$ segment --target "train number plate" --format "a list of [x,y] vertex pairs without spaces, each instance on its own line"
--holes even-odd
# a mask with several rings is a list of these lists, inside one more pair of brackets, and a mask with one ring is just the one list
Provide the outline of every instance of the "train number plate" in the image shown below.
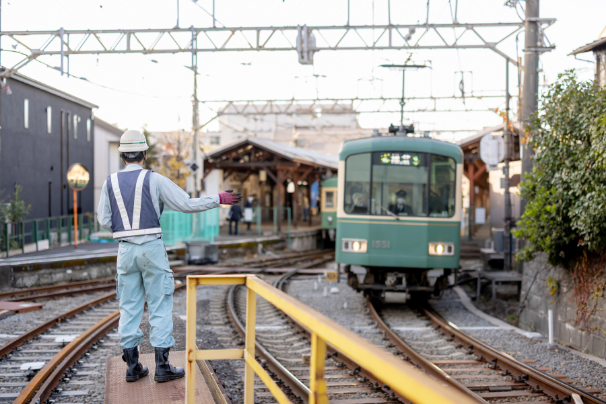
[[372,240],[372,246],[373,248],[384,249],[389,249],[390,247],[390,240]]

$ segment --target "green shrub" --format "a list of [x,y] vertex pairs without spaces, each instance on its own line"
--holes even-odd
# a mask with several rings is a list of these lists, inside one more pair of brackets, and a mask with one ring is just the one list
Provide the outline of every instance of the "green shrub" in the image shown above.
[[550,86],[548,92],[541,98],[539,110],[530,120],[526,140],[535,152],[533,172],[527,174],[520,186],[521,196],[528,201],[525,211],[517,225],[514,236],[528,241],[517,258],[522,261],[531,259],[536,252],[546,252],[551,264],[571,268],[582,254],[601,253],[606,243],[606,90],[595,85],[593,81],[579,81],[572,70],[559,75],[557,82]]

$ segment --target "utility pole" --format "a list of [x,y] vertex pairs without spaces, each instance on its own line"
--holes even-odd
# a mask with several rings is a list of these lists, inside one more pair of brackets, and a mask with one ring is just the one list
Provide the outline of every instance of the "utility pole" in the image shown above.
[[192,101],[193,103],[192,126],[193,130],[193,142],[192,146],[193,150],[192,156],[194,164],[196,164],[197,168],[193,173],[194,181],[194,187],[195,197],[199,196],[201,189],[200,173],[203,172],[202,163],[199,157],[199,149],[200,145],[199,140],[199,104],[197,94],[197,64],[196,41],[197,37],[193,26],[191,26],[192,37],[191,41],[192,41],[191,47],[192,51],[192,68],[194,75],[194,85]]
[[[525,124],[528,118],[537,110],[538,102],[538,79],[539,43],[539,0],[526,0],[525,38],[524,61],[524,77],[521,106],[521,123],[524,127],[525,132]],[[520,144],[522,167],[522,177],[527,173],[531,172],[533,167],[533,150],[526,144]],[[522,213],[526,205],[526,200],[521,200],[521,207]],[[525,138],[525,133],[521,133],[520,139]]]
[[506,67],[505,71],[506,81],[506,105],[505,110],[506,114],[505,119],[504,137],[505,145],[505,165],[503,169],[503,173],[505,178],[505,188],[504,192],[505,204],[505,210],[504,214],[505,224],[505,234],[508,241],[505,253],[504,266],[505,271],[510,271],[512,266],[512,239],[511,230],[512,214],[510,188],[510,172],[511,150],[511,134],[509,126],[510,122],[509,116],[510,112],[509,74],[509,62],[507,59],[505,62]]

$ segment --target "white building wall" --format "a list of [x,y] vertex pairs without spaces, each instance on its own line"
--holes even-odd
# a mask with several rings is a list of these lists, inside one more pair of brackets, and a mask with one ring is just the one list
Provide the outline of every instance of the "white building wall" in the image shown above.
[[120,160],[118,151],[120,136],[111,132],[97,124],[95,119],[94,154],[95,152],[94,167],[94,183],[95,213],[99,202],[103,184],[109,175],[120,170]]
[[[348,106],[335,106],[331,105],[310,107],[302,110],[300,106],[274,105],[272,111],[286,111],[269,115],[224,115],[219,118],[219,131],[211,132],[205,132],[202,136],[202,145],[206,151],[210,151],[239,139],[252,136],[277,142],[285,145],[301,147],[328,155],[337,155],[344,140],[372,136],[372,130],[360,128],[357,121],[357,114]],[[238,107],[237,111],[252,112],[252,107],[244,108]],[[344,112],[339,114],[329,113],[329,109]],[[231,113],[237,110],[233,107],[228,107],[227,111]]]

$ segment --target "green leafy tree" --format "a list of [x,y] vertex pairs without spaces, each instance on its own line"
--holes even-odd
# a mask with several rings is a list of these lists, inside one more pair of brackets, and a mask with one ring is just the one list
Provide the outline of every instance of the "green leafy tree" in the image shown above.
[[518,260],[529,260],[538,252],[546,252],[550,264],[572,268],[579,258],[594,254],[601,254],[606,244],[606,131],[606,90],[595,85],[593,81],[579,81],[573,70],[562,73],[541,100],[539,109],[530,120],[526,140],[535,152],[533,171],[526,175],[520,187],[521,195],[528,203],[514,233],[516,237],[530,241],[518,256]]
[[148,130],[144,127],[143,132],[146,139],[148,145],[147,156],[145,163],[145,169],[153,169],[158,167],[158,152],[156,148],[158,143],[152,143],[150,140],[150,134]]
[[13,199],[3,205],[1,209],[1,214],[4,222],[16,223],[22,221],[29,213],[31,209],[31,205],[26,205],[24,201],[21,198],[22,187],[20,185],[16,185],[14,190]]

